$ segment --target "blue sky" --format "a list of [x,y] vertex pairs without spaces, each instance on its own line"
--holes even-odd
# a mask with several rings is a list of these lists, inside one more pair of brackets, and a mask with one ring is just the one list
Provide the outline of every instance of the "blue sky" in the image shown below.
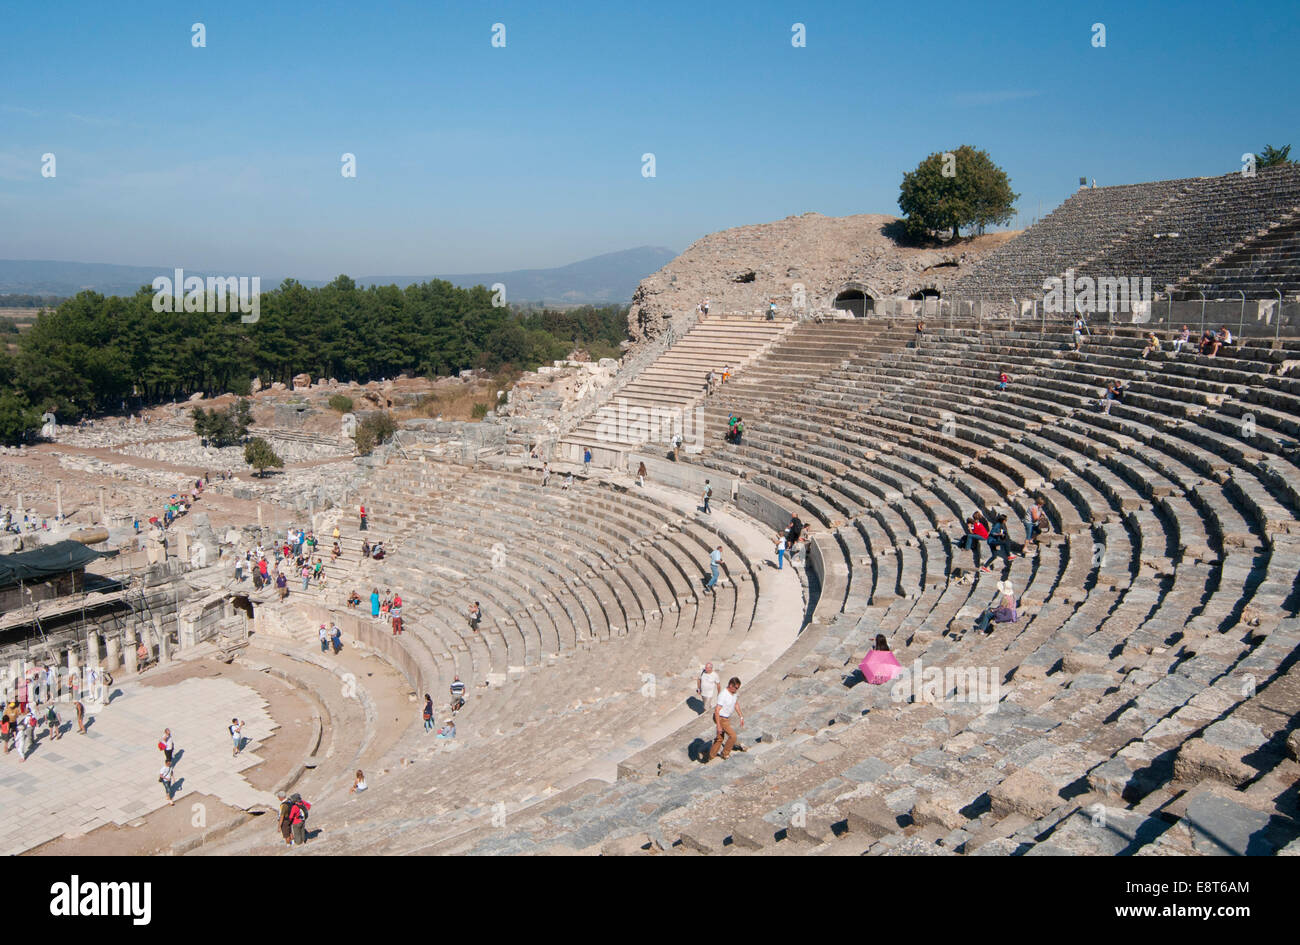
[[[896,213],[900,177],[929,153],[971,144],[985,149],[1011,176],[1023,224],[1068,197],[1083,174],[1104,185],[1238,170],[1242,152],[1300,141],[1300,97],[1294,62],[1300,39],[1300,6],[1293,1],[1249,4],[1094,2],[756,3],[378,3],[148,2],[0,2],[0,258],[56,259],[301,276],[467,272],[556,265],[648,243],[680,250],[706,232],[803,213]],[[357,178],[340,176],[342,153],[356,154]],[[57,177],[41,178],[41,155],[55,153]],[[207,48],[191,46],[191,24],[205,24]],[[805,23],[807,46],[791,47],[793,23]],[[640,174],[645,151],[656,154],[656,178]],[[491,47],[492,25],[505,24],[506,48]],[[1106,48],[1091,45],[1096,22],[1106,25]]]

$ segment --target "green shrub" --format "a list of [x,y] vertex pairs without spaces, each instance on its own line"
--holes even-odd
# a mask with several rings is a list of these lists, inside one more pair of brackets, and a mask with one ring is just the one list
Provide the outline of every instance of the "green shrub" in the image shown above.
[[376,447],[390,439],[397,430],[397,425],[391,414],[383,412],[370,414],[361,421],[354,437],[354,441],[359,455],[370,455]]
[[473,405],[472,412],[473,419],[483,419],[489,411],[489,404],[485,402],[477,402]]
[[328,404],[330,408],[342,414],[352,412],[354,404],[351,398],[342,394],[334,394],[329,397]]

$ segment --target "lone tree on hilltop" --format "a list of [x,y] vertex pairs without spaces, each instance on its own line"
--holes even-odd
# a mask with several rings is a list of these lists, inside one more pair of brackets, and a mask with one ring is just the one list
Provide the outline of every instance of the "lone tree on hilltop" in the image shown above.
[[274,451],[268,442],[260,437],[254,437],[245,444],[244,455],[245,461],[256,470],[259,477],[264,477],[264,473],[267,468],[280,468],[284,467],[284,462]]
[[1289,144],[1278,148],[1268,145],[1257,155],[1256,168],[1264,168],[1289,164],[1300,164],[1300,161],[1289,160],[1291,145]]
[[905,227],[909,236],[920,240],[950,229],[952,240],[958,240],[962,226],[975,226],[981,233],[987,226],[1008,223],[1015,211],[1014,202],[1019,195],[1012,192],[1007,174],[994,164],[986,152],[963,144],[955,151],[931,154],[921,162],[915,170],[904,174],[900,189],[899,206],[906,216]]

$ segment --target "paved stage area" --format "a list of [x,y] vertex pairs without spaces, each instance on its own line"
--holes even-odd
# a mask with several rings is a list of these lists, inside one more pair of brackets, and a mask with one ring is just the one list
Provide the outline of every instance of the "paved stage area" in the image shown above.
[[[127,825],[168,804],[157,778],[164,757],[157,747],[164,728],[171,727],[175,747],[175,797],[178,808],[190,794],[209,794],[238,809],[261,804],[275,807],[275,795],[252,788],[241,772],[260,764],[256,748],[279,727],[266,711],[266,702],[255,689],[229,680],[194,678],[166,686],[117,685],[109,704],[87,703],[87,735],[78,734],[71,702],[58,704],[64,735],[56,742],[43,733],[24,763],[15,751],[0,758],[0,855],[15,855],[66,834],[79,836],[106,824]],[[226,728],[233,716],[244,721],[245,747],[238,757],[232,757],[232,744]]]

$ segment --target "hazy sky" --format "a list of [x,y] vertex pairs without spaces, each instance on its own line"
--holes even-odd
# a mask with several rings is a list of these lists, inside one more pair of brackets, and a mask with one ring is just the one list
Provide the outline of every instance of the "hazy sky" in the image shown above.
[[[88,261],[328,278],[336,274],[412,274],[545,267],[648,243],[680,250],[709,231],[802,213],[896,213],[900,177],[928,154],[968,143],[985,149],[1010,174],[1024,223],[1067,197],[1083,174],[1103,185],[1239,170],[1242,152],[1300,141],[1300,97],[1294,57],[1300,45],[1300,4],[1079,2],[767,3],[464,2],[272,4],[229,0],[176,3],[0,3],[0,257]],[[356,179],[340,175],[344,152],[356,155]],[[206,48],[192,46],[192,23],[205,24]],[[641,176],[645,152],[655,154],[656,177]],[[41,177],[45,153],[55,154],[56,177]],[[505,24],[505,48],[491,46],[495,23]],[[1093,23],[1104,23],[1106,46],[1093,47]],[[806,48],[791,44],[795,23],[806,29]]]

